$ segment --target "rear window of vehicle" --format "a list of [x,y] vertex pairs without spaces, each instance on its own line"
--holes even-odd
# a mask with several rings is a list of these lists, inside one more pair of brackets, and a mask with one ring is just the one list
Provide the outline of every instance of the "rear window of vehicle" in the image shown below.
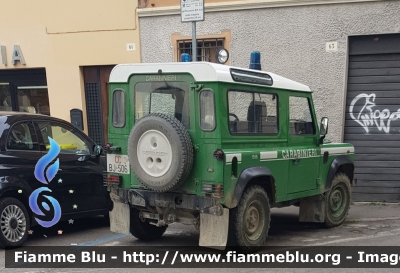
[[139,119],[151,113],[160,113],[172,116],[178,119],[187,128],[189,128],[189,85],[185,82],[140,82],[135,85],[135,97],[134,99],[135,103],[134,107],[135,111],[135,120]]

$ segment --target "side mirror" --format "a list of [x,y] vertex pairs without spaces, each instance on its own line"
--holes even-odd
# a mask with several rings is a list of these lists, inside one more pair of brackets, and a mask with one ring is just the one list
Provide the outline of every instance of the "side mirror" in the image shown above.
[[320,136],[325,136],[328,132],[328,123],[329,119],[327,117],[323,117],[321,120],[320,131]]
[[328,123],[329,119],[327,117],[323,117],[321,120],[320,129],[320,143],[322,144],[325,137],[328,132]]
[[94,148],[94,155],[98,156],[102,154],[103,153],[103,149],[101,145],[95,145]]

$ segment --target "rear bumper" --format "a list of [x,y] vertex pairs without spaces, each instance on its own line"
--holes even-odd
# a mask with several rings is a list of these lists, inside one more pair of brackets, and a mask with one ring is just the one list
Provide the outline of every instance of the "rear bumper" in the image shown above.
[[120,198],[120,202],[130,204],[131,206],[147,208],[145,207],[158,207],[165,208],[182,209],[186,209],[195,211],[199,211],[208,208],[216,206],[220,204],[220,199],[211,197],[203,196],[199,196],[187,194],[166,192],[166,193],[155,192],[147,190],[133,189],[111,188],[111,192]]

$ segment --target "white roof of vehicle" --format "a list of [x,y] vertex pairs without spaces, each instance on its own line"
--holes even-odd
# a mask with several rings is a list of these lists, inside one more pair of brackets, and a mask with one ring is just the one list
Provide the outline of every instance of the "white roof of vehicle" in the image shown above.
[[229,66],[225,65],[206,62],[175,62],[171,63],[148,63],[126,64],[121,64],[114,67],[110,75],[110,82],[127,82],[131,74],[136,74],[157,73],[160,68],[163,73],[190,73],[197,82],[213,81],[230,82],[234,82],[230,73],[230,68],[231,68],[268,74],[273,80],[273,84],[271,87],[283,89],[306,91],[311,91],[309,87],[305,85],[280,76],[273,73],[262,71]]

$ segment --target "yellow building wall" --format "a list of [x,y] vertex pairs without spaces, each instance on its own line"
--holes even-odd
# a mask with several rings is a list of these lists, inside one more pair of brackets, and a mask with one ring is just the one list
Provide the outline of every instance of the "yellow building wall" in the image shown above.
[[[70,110],[74,108],[82,109],[85,114],[84,87],[81,66],[104,65],[111,65],[121,63],[133,63],[140,62],[140,49],[137,10],[138,1],[126,0],[111,1],[107,0],[77,0],[61,1],[45,0],[41,1],[19,0],[12,1],[2,1],[0,21],[0,45],[6,47],[6,54],[7,64],[3,65],[0,54],[0,69],[45,68],[47,79],[51,115],[66,120],[70,120]],[[18,62],[13,66],[11,62],[14,45],[19,45],[26,64],[22,65]],[[127,43],[135,45],[135,50],[127,50]],[[87,130],[86,117],[84,117],[85,128]]]

